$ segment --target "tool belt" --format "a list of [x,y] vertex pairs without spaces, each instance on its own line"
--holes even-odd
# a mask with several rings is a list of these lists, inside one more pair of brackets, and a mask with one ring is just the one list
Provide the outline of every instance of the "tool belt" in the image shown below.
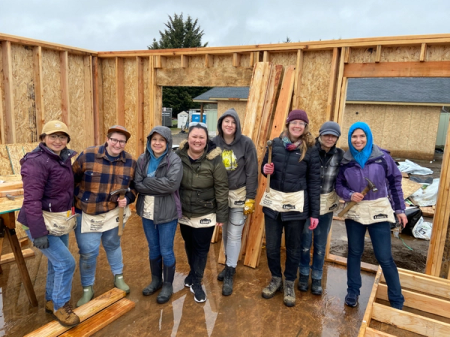
[[369,225],[374,223],[385,222],[395,223],[394,211],[393,211],[390,203],[388,198],[385,197],[374,200],[361,201],[355,204],[344,216],[345,219],[350,219],[365,225]]
[[71,210],[61,212],[54,212],[42,211],[45,225],[50,235],[56,236],[60,236],[65,235],[69,233],[76,228],[77,223],[76,222],[76,218],[74,217],[70,219],[69,218],[72,214]]
[[189,218],[183,215],[181,219],[179,219],[179,223],[182,224],[187,225],[191,227],[198,228],[202,228],[211,227],[216,225],[216,215],[215,213],[211,213],[203,216]]
[[[112,229],[119,226],[119,207],[116,208],[108,212],[96,215],[90,215],[83,212],[82,214],[81,229],[81,233],[98,232],[104,232]],[[131,215],[131,212],[128,206],[124,210],[124,217],[123,222],[125,223]]]
[[143,218],[145,218],[149,220],[154,220],[154,207],[155,197],[153,196],[146,195],[144,199]]
[[338,208],[339,204],[339,198],[336,193],[337,192],[333,191],[328,193],[320,195],[320,215],[323,215],[332,212]]
[[235,190],[231,190],[229,191],[228,200],[228,204],[230,208],[243,208],[245,204],[246,196],[246,186],[244,186],[240,188]]
[[278,212],[289,212],[293,211],[298,212],[303,212],[304,204],[304,192],[303,190],[295,192],[286,193],[272,189],[270,189],[270,192],[265,192],[260,202],[260,206],[267,207]]

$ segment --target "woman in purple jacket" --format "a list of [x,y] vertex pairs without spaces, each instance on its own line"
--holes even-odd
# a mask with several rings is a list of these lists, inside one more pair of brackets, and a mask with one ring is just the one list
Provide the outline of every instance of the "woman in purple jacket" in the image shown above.
[[[348,241],[347,277],[347,295],[345,299],[345,304],[351,307],[357,306],[362,282],[360,273],[361,259],[364,249],[364,238],[367,228],[370,235],[375,256],[381,267],[388,287],[388,297],[392,307],[401,310],[404,302],[397,268],[392,257],[390,223],[395,223],[394,211],[403,228],[407,224],[407,219],[404,213],[405,207],[401,185],[402,176],[394,161],[387,151],[380,148],[374,144],[370,128],[365,122],[357,122],[350,127],[348,135],[349,149],[344,155],[336,183],[336,193],[346,201],[353,201],[357,203],[345,215],[345,219]],[[376,192],[371,190],[365,196],[361,193],[368,184],[367,178],[378,188]]]
[[70,140],[70,136],[67,126],[59,121],[50,121],[44,125],[40,138],[41,142],[38,147],[24,156],[20,162],[24,193],[24,201],[18,219],[37,248],[48,258],[48,265],[45,300],[45,311],[53,314],[62,325],[71,327],[76,325],[80,322],[79,318],[72,310],[70,303],[73,274],[75,270],[75,261],[68,247],[68,234],[74,227],[76,223],[71,211],[72,207],[74,190],[74,179],[71,164],[71,158],[77,153],[66,147]]

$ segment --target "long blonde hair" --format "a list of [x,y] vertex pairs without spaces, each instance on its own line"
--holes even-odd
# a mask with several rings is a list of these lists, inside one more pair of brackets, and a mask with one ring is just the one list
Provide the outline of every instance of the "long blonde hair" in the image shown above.
[[[301,155],[299,161],[300,162],[303,160],[306,154],[307,150],[313,146],[314,144],[314,138],[311,133],[309,129],[309,124],[306,124],[303,134],[299,137],[302,141],[302,142],[299,147],[301,151]],[[291,136],[289,132],[289,124],[287,124],[282,134],[282,136],[287,136],[291,141]]]

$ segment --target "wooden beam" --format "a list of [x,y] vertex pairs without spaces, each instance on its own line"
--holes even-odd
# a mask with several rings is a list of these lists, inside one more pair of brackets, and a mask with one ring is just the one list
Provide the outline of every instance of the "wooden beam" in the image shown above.
[[349,78],[374,77],[450,77],[450,61],[445,61],[433,62],[394,62],[372,63],[354,63],[345,65],[344,76]]
[[303,63],[303,50],[299,49],[297,52],[296,66],[295,69],[294,88],[294,92],[293,103],[292,105],[293,109],[300,109],[300,105],[299,107],[300,102],[301,84],[302,73]]
[[60,66],[61,88],[61,108],[62,114],[61,118],[64,123],[70,128],[70,109],[69,86],[69,75],[68,54],[67,50],[60,52]]
[[[333,254],[329,254],[327,259],[325,260],[328,262],[332,262],[337,264],[346,266],[347,264],[347,258],[339,256]],[[361,262],[361,270],[373,273],[377,273],[379,265],[368,264],[370,263]]]
[[343,77],[345,65],[345,60],[346,48],[342,48],[341,50],[339,64],[339,69],[337,79],[336,93],[335,100],[335,106],[334,110],[333,121],[337,122],[339,121],[340,105]]
[[102,329],[125,314],[135,307],[135,303],[125,298],[123,298],[85,321],[61,335],[61,337],[73,337],[90,336],[94,334]]
[[404,311],[399,310],[376,303],[373,303],[373,310],[372,319],[388,324],[392,325],[398,328],[409,331],[426,336],[450,336],[450,324]]
[[[351,48],[349,47],[344,47],[342,48],[344,53],[343,58],[343,63],[349,63],[351,51]],[[342,58],[342,55],[341,56]]]
[[238,67],[228,68],[226,72],[221,68],[215,67],[213,68],[169,68],[159,69],[156,73],[156,85],[163,86],[207,86],[211,87],[220,86],[227,86],[236,87],[249,86],[251,80],[252,72],[251,68]]
[[96,56],[92,58],[92,82],[93,86],[92,90],[93,94],[93,106],[94,128],[94,144],[99,146],[100,140],[100,131],[102,128],[100,123],[99,108],[99,89],[100,91],[99,84],[99,60]]
[[254,53],[256,52],[250,52],[249,61],[249,67],[252,68],[253,68],[254,65],[258,62],[259,62],[257,55],[258,52]]
[[[81,322],[83,322],[108,307],[112,304],[120,300],[126,296],[125,292],[117,288],[114,288],[101,295],[92,299],[92,300],[78,308],[74,309],[75,314],[77,314]],[[55,320],[43,326],[27,335],[25,337],[49,337],[58,336],[71,328],[62,326],[59,322]]]
[[95,129],[94,131],[95,126],[94,109],[93,102],[94,98],[93,87],[93,81],[92,74],[93,76],[92,61],[92,56],[83,56],[84,68],[84,94],[85,100],[84,104],[85,120],[85,128],[86,132],[85,147],[90,146],[95,143]]
[[42,132],[42,128],[45,122],[44,100],[43,95],[42,57],[42,47],[38,46],[33,48],[33,76],[34,84],[35,104],[36,134],[36,139],[33,139],[33,141],[38,141],[38,137]]
[[117,57],[116,60],[116,75],[115,79],[116,85],[116,117],[115,119],[118,124],[124,126],[125,122],[124,89],[124,65],[123,58]]
[[376,51],[375,62],[375,63],[379,63],[381,60],[381,51],[382,47],[381,45],[377,45]]
[[104,114],[103,89],[103,78],[102,73],[103,75],[102,66],[102,60],[98,58],[97,77],[97,90],[96,95],[98,98],[98,108],[99,128],[98,133],[99,141],[98,145],[104,142],[106,137],[105,132],[106,132],[104,122],[105,124],[105,117],[104,119],[105,113]]
[[268,51],[267,50],[263,52],[263,62],[270,62],[270,56]]
[[379,287],[379,284],[382,272],[381,267],[378,267],[371,293],[369,297],[368,303],[366,309],[361,325],[359,332],[358,337],[362,337],[365,336],[365,331],[366,329],[370,324],[372,313],[372,306],[375,301],[377,292],[377,288]]
[[[155,62],[154,58],[152,55],[149,59],[149,114],[148,118],[150,119],[149,128],[150,130],[155,126],[162,124],[162,86],[157,84],[157,74],[167,71],[167,69],[158,69],[158,70],[154,68]],[[193,70],[191,68],[184,70]],[[181,68],[177,70],[182,70]]]
[[241,54],[237,53],[233,53],[233,67],[240,67],[241,58]]
[[189,66],[189,59],[187,55],[181,55],[181,68],[188,68]]
[[136,71],[137,75],[137,83],[136,90],[137,94],[136,117],[136,124],[138,133],[137,134],[137,148],[138,154],[144,153],[144,145],[145,141],[144,132],[144,80],[143,63],[143,59],[140,57],[136,57],[136,63],[137,67]]
[[[436,315],[445,317],[450,319],[450,301],[411,291],[409,290],[402,289],[402,294],[405,300],[404,306],[422,311]],[[380,299],[388,301],[387,285],[383,284],[379,284],[377,291],[377,299]]]
[[324,120],[328,121],[332,120],[332,116],[338,112],[333,112],[333,105],[336,94],[336,87],[337,77],[339,65],[339,53],[338,48],[333,48],[333,52],[330,75],[330,80],[328,96],[326,112],[326,119]]
[[422,43],[421,46],[420,58],[420,62],[422,62],[426,61],[427,57],[427,45],[426,43]]
[[372,337],[395,337],[394,335],[388,334],[388,333],[373,329],[369,327],[367,327],[365,331],[365,335],[363,336]]
[[157,68],[157,69],[166,67],[166,57],[160,55],[156,55],[155,58],[155,68]]
[[4,121],[4,126],[2,129],[2,140],[4,139],[3,143],[11,144],[16,142],[15,122],[14,107],[14,89],[13,80],[12,65],[11,46],[11,42],[7,41],[2,43],[3,76],[3,83],[5,99],[4,106],[5,104],[5,109],[4,113],[5,117]]
[[[7,263],[16,262],[15,257],[13,253],[9,253],[1,255],[0,260],[0,265],[7,264]],[[29,249],[26,249],[22,250],[22,254],[24,259],[36,256],[33,250],[28,248]]]
[[205,54],[205,68],[213,67],[214,63],[214,59],[213,55],[207,54]]

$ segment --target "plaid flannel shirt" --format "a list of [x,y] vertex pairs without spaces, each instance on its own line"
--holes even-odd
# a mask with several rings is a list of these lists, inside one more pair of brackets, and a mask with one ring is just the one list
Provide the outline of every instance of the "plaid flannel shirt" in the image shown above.
[[112,210],[117,207],[117,201],[120,194],[110,195],[110,193],[116,190],[130,187],[131,191],[125,194],[129,204],[135,201],[136,196],[136,192],[133,181],[136,167],[136,162],[129,153],[123,151],[117,159],[112,161],[107,157],[105,144],[100,146],[89,147],[79,155],[72,166],[75,180],[75,207],[79,210],[91,215],[101,214]]
[[340,163],[343,157],[344,153],[342,149],[334,147],[330,149],[328,153],[321,149],[320,143],[317,141],[315,146],[318,148],[321,164],[321,194],[329,193],[335,190],[336,178],[339,172],[340,167]]

